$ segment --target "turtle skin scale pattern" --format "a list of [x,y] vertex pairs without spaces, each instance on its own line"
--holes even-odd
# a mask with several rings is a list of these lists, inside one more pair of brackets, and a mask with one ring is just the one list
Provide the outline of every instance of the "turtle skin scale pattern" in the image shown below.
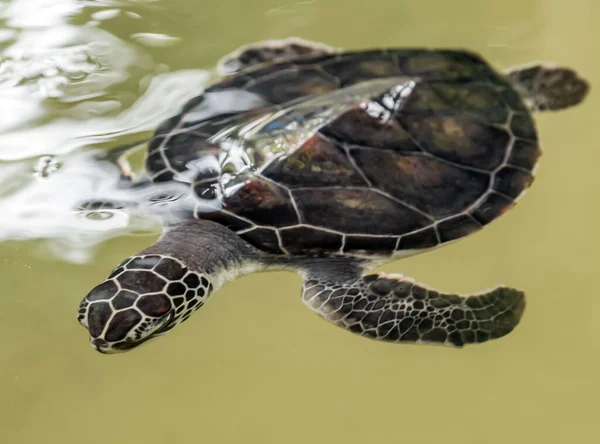
[[[504,213],[530,184],[540,151],[535,126],[529,112],[511,85],[479,56],[468,52],[451,50],[433,51],[416,49],[341,53],[306,57],[251,68],[222,80],[188,103],[180,114],[160,125],[149,147],[146,168],[154,181],[188,180],[198,200],[193,215],[222,223],[262,250],[282,254],[373,254],[385,256],[437,246],[475,232]],[[245,174],[243,186],[230,191],[222,189],[218,147],[211,143],[211,137],[223,130],[310,97],[319,96],[372,78],[407,76],[417,79],[417,85],[407,99],[386,121],[375,119],[361,106],[344,113],[286,155],[277,157],[263,168]],[[384,96],[372,99],[374,104],[383,104]],[[203,167],[189,170],[194,163]]]
[[[162,255],[150,255],[132,256],[118,266],[103,283],[94,288],[82,302],[78,312],[78,320],[89,330],[91,338],[97,338],[105,344],[110,343],[115,349],[127,349],[132,347],[132,340],[138,342],[148,335],[148,331],[155,331],[159,329],[161,334],[187,320],[193,312],[203,306],[213,289],[207,275],[190,271],[180,260]],[[166,318],[169,313],[172,317]]]
[[335,324],[365,337],[392,342],[435,343],[460,347],[466,344],[483,342],[504,336],[512,331],[518,323],[524,310],[525,300],[523,292],[508,287],[499,287],[480,294],[465,297],[454,294],[443,294],[418,284],[400,275],[379,273],[364,276],[353,282],[336,283],[310,278],[303,283],[302,301],[320,316]]

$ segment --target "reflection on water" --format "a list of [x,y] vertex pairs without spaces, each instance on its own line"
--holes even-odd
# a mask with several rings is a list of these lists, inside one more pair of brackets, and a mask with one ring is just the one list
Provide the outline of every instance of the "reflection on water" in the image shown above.
[[[130,21],[139,21],[140,15],[123,9],[98,10],[97,4],[82,8],[82,2],[30,0],[20,0],[8,3],[0,13],[0,26],[6,29],[0,59],[0,141],[0,160],[14,160],[27,158],[42,154],[66,154],[89,144],[117,140],[141,139],[140,134],[150,131],[188,97],[198,93],[206,82],[208,73],[200,70],[190,70],[168,73],[169,67],[155,61],[136,41],[140,42],[140,36],[134,33],[129,40],[124,40],[99,27],[105,23],[124,17]],[[174,40],[167,36],[141,36],[143,42]],[[88,14],[90,20],[73,25]]]
[[[116,165],[96,160],[101,152],[84,149],[92,145],[111,147],[148,137],[159,122],[171,115],[186,99],[202,90],[210,74],[203,70],[186,70],[170,73],[167,66],[153,61],[140,45],[162,47],[178,39],[157,33],[134,33],[128,42],[100,28],[104,22],[119,19],[140,20],[140,14],[121,8],[99,9],[99,5],[82,6],[81,2],[21,0],[6,4],[0,11],[0,23],[3,27],[0,66],[0,159],[0,210],[3,214],[0,239],[49,239],[51,249],[62,258],[79,262],[90,259],[90,248],[102,240],[128,232],[143,232],[157,229],[157,222],[116,211],[101,221],[81,217],[74,211],[81,199],[120,198],[133,202],[141,197],[118,187],[120,172]],[[88,15],[89,20],[73,25]]]
[[[189,323],[150,347],[116,357],[100,356],[89,347],[74,314],[80,299],[122,259],[150,244],[161,230],[160,220],[145,213],[172,214],[181,189],[127,189],[122,186],[122,168],[111,150],[146,140],[157,125],[208,84],[217,60],[240,45],[258,40],[296,35],[344,48],[392,46],[466,47],[480,52],[499,69],[536,60],[548,60],[576,68],[594,84],[600,75],[597,1],[515,0],[493,3],[472,0],[412,2],[395,1],[355,2],[275,0],[142,1],[0,0],[0,287],[0,441],[12,443],[139,442],[349,443],[391,441],[464,443],[595,442],[600,434],[595,413],[600,340],[600,304],[596,298],[598,238],[594,191],[599,188],[596,116],[600,109],[594,89],[585,104],[572,111],[537,117],[545,151],[535,186],[509,214],[482,232],[449,248],[385,266],[385,271],[406,273],[440,288],[467,292],[505,282],[527,290],[529,303],[521,325],[508,338],[461,351],[373,343],[335,329],[308,312],[299,301],[299,278],[283,273],[254,275],[227,286]],[[141,150],[130,157],[134,173],[142,162]]]
[[[73,256],[65,248],[67,242],[82,246],[90,246],[95,236],[97,242],[108,236],[115,230],[123,231],[129,224],[129,217],[122,213],[115,212],[114,216],[101,222],[82,217],[75,211],[83,196],[92,196],[100,194],[118,195],[119,170],[114,166],[96,161],[93,152],[73,153],[60,169],[45,165],[47,157],[42,157],[35,161],[24,161],[0,165],[0,186],[4,191],[0,204],[0,211],[3,215],[0,236],[1,240],[39,238],[50,239],[52,243],[60,239],[63,246],[58,250],[63,257],[73,260]],[[19,187],[8,190],[6,185],[20,181]],[[46,169],[45,177],[41,177],[40,168]]]

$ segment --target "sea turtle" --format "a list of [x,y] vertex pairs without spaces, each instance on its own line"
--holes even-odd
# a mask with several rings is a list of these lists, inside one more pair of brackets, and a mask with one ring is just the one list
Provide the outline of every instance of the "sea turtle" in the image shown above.
[[184,321],[226,282],[249,272],[278,269],[297,271],[303,278],[302,301],[317,314],[339,326],[365,337],[396,342],[435,343],[456,346],[487,341],[510,333],[519,322],[525,305],[524,293],[513,288],[499,287],[473,295],[444,294],[397,274],[369,273],[370,269],[385,262],[438,247],[475,232],[511,208],[531,182],[540,151],[532,111],[557,110],[581,103],[588,90],[588,84],[572,70],[545,64],[534,64],[499,73],[474,52],[450,49],[401,49],[346,51],[303,40],[289,39],[250,44],[223,58],[218,65],[222,78],[183,106],[182,111],[159,126],[149,143],[145,167],[151,187],[170,182],[185,186],[189,208],[167,223],[162,237],[149,248],[125,260],[83,299],[78,312],[79,322],[89,330],[92,346],[102,353],[125,351],[162,334]]

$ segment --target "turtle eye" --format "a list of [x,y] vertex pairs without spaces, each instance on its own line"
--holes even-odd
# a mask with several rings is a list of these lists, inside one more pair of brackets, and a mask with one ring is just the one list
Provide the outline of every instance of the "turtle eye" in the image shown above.
[[174,307],[169,299],[169,298],[162,294],[153,294],[141,296],[136,306],[145,314],[149,316],[156,317],[161,317],[167,313]]

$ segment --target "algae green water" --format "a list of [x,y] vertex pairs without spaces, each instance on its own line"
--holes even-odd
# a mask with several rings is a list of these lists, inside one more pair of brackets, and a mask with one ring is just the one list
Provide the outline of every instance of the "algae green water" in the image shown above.
[[[597,89],[600,78],[600,7],[595,0],[445,1],[294,1],[281,0],[129,1],[15,0],[0,4],[0,443],[48,443],[333,443],[396,442],[419,443],[596,443],[600,438],[597,408],[600,391],[600,302],[598,291],[597,191],[600,187],[597,116],[600,111]],[[112,356],[101,355],[89,347],[87,333],[75,320],[79,300],[123,259],[153,243],[161,229],[156,220],[118,214],[107,220],[87,220],[71,211],[72,205],[85,194],[111,187],[116,170],[90,162],[90,154],[140,140],[206,84],[217,59],[244,43],[293,35],[347,48],[404,46],[463,47],[480,52],[499,69],[542,59],[576,68],[593,86],[584,104],[564,112],[536,115],[544,151],[533,187],[511,211],[479,233],[444,248],[383,266],[382,271],[400,272],[445,291],[470,292],[502,283],[526,290],[529,303],[519,327],[505,338],[461,349],[380,343],[357,337],[316,317],[300,301],[300,277],[284,272],[249,275],[224,287],[190,320],[162,338],[130,352]]]

